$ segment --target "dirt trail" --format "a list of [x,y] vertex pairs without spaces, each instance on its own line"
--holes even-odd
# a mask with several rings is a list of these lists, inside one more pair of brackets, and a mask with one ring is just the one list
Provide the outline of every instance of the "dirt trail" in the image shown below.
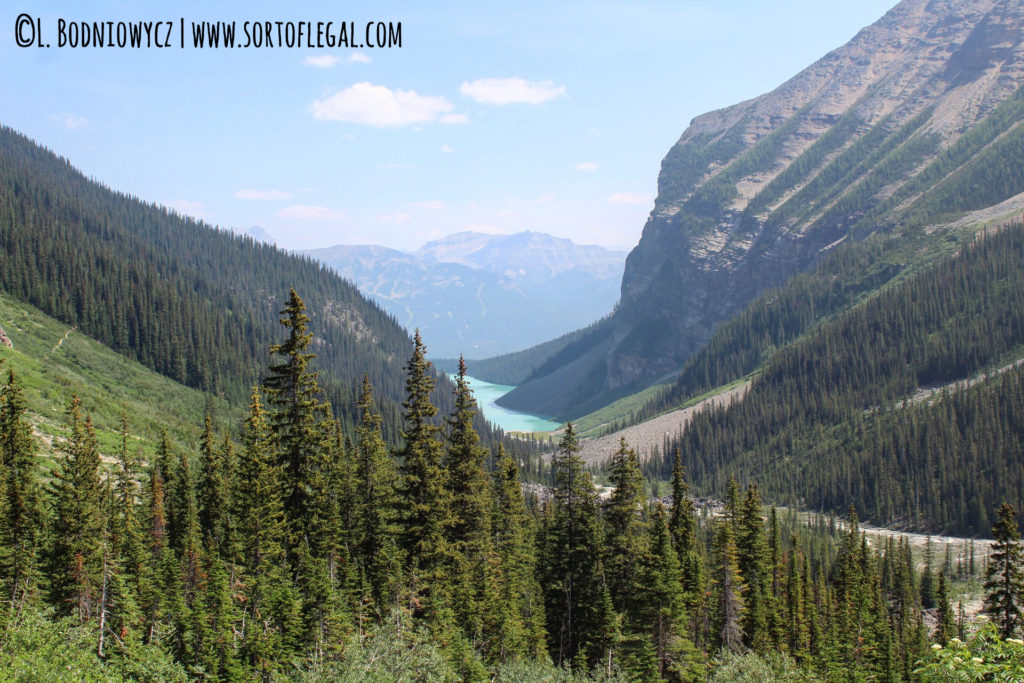
[[51,350],[49,355],[51,355],[57,351],[67,339],[70,335],[76,328],[72,326],[65,334],[57,343]]

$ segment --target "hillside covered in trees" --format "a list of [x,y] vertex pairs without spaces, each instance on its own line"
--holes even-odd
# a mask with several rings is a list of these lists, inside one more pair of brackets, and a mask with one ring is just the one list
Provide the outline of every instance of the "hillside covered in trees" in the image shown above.
[[[453,408],[440,428],[434,423],[436,387],[419,337],[406,364],[402,443],[389,450],[369,379],[361,381],[357,426],[343,430],[319,386],[306,306],[293,290],[282,312],[282,330],[242,426],[206,424],[195,451],[174,447],[165,436],[151,461],[141,462],[132,446],[131,425],[124,421],[120,446],[108,466],[102,462],[92,421],[75,397],[66,406],[70,432],[51,476],[41,469],[18,375],[8,370],[0,401],[0,670],[41,679],[67,676],[93,680],[483,680],[724,681],[743,675],[795,680],[844,679],[862,676],[915,681],[942,664],[928,644],[957,646],[967,624],[951,598],[955,586],[975,585],[982,570],[966,545],[940,564],[930,553],[922,567],[904,541],[869,546],[852,511],[845,527],[823,520],[808,527],[797,515],[764,510],[756,485],[728,482],[724,509],[711,517],[692,503],[681,457],[673,463],[671,507],[647,497],[638,454],[624,442],[610,465],[612,496],[599,499],[570,424],[551,464],[549,497],[523,496],[517,461],[505,449],[487,450],[472,425],[476,405],[460,367]],[[1005,637],[1015,634],[1016,622],[1000,615],[1007,601],[993,589],[991,610]],[[1009,565],[994,551],[987,571],[995,586]],[[973,648],[1003,646],[999,639],[970,642]]]
[[[401,364],[411,345],[409,334],[378,306],[364,298],[353,285],[310,258],[290,254],[268,244],[213,227],[112,190],[84,176],[68,162],[7,127],[0,130],[0,289],[177,382],[244,405],[250,386],[259,379],[275,334],[282,295],[294,286],[305,293],[323,375],[321,383],[343,425],[352,426],[357,418],[358,382],[365,373],[378,390],[385,437],[391,444],[398,440],[403,373]],[[479,417],[476,426],[487,443],[502,437]],[[437,397],[445,410],[452,408],[452,386],[439,374],[437,380],[450,389]],[[519,449],[523,444],[506,440],[507,447]]]
[[[825,270],[766,295],[716,335],[705,351],[692,359],[677,384],[652,401],[640,412],[653,414],[720,381],[730,381],[760,367],[742,401],[700,412],[689,426],[666,444],[666,453],[678,446],[700,492],[721,492],[728,477],[757,478],[764,493],[777,503],[839,511],[854,503],[876,523],[977,534],[991,527],[998,500],[1020,500],[1024,491],[1019,459],[1024,446],[1024,417],[1021,413],[1022,367],[1012,364],[1024,355],[1024,226],[1016,224],[982,235],[956,254],[867,298],[861,304],[807,329],[816,312],[857,293],[832,286]],[[651,464],[652,477],[667,478],[673,463],[663,454],[660,464]],[[960,381],[985,377],[968,387]]]

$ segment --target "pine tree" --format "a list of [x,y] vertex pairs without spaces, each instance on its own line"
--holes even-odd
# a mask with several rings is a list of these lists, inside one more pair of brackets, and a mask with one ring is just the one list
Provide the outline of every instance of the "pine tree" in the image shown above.
[[198,490],[199,521],[203,536],[208,539],[208,545],[212,548],[227,552],[230,545],[228,541],[229,525],[229,499],[235,456],[230,439],[225,437],[219,449],[214,444],[213,425],[210,415],[206,414],[204,429],[200,444],[200,474]]
[[146,505],[147,512],[146,527],[148,542],[147,567],[142,576],[151,577],[148,582],[140,583],[140,605],[143,611],[144,631],[144,642],[151,643],[159,641],[159,631],[164,622],[169,596],[164,593],[164,569],[168,562],[174,559],[167,534],[166,493],[165,479],[167,462],[162,462],[158,457],[151,466]]
[[926,542],[925,559],[925,567],[920,579],[920,593],[922,608],[929,609],[936,607],[936,598],[935,575],[933,568],[933,555],[932,540],[929,535]]
[[448,541],[453,560],[452,583],[455,615],[471,642],[476,642],[482,638],[483,621],[489,617],[482,613],[483,589],[486,584],[485,575],[491,553],[491,516],[493,501],[490,479],[486,471],[487,450],[479,445],[479,437],[473,426],[473,417],[478,413],[475,399],[466,379],[467,371],[464,359],[460,357],[454,392],[455,396],[453,414],[449,417],[446,461],[447,477],[451,492],[451,526],[448,533]]
[[950,604],[948,594],[945,574],[940,572],[938,579],[936,625],[933,637],[935,641],[941,645],[945,646],[949,640],[957,634],[956,625],[953,610]]
[[90,418],[82,418],[80,399],[73,397],[69,409],[71,435],[64,450],[66,455],[55,474],[55,482],[53,487],[54,509],[53,543],[50,560],[51,598],[59,612],[72,614],[82,624],[96,616],[102,589],[103,575],[103,555],[101,544],[104,530],[103,507],[103,490],[99,470],[100,459],[94,429]]
[[714,616],[714,630],[718,647],[723,650],[735,653],[741,651],[743,644],[743,633],[742,624],[745,608],[743,594],[746,589],[739,571],[737,547],[732,523],[727,520],[722,520],[717,523],[714,547],[715,562],[714,579],[717,611]]
[[604,552],[606,577],[613,602],[617,610],[631,616],[630,599],[637,576],[638,564],[647,552],[647,539],[644,516],[646,505],[642,476],[636,451],[628,446],[624,438],[620,438],[619,448],[609,463],[610,482],[614,487],[606,512],[606,540]]
[[399,493],[400,506],[404,513],[400,543],[406,559],[406,569],[412,591],[413,609],[417,615],[436,615],[439,611],[450,607],[450,552],[447,546],[447,533],[451,523],[451,496],[443,461],[444,448],[439,436],[439,428],[430,420],[438,413],[430,398],[435,383],[431,373],[431,364],[426,359],[426,349],[417,330],[414,339],[413,353],[407,365],[406,396],[403,407],[405,445],[400,452],[402,481]]
[[140,638],[144,624],[143,598],[152,594],[152,571],[143,530],[139,518],[138,460],[128,449],[128,424],[126,415],[122,415],[120,434],[121,440],[115,477],[112,511],[108,517],[112,541],[109,561],[104,563],[107,582],[108,628],[119,648],[126,649]]
[[1024,599],[1024,564],[1015,507],[1004,502],[998,509],[996,522],[992,529],[994,539],[987,572],[987,579],[984,585],[986,592],[984,611],[991,616],[998,625],[1003,638],[1012,637],[1018,629],[1021,619],[1021,609]]
[[590,475],[584,468],[579,445],[572,423],[568,423],[552,463],[554,483],[549,514],[545,517],[544,544],[542,556],[542,586],[545,592],[545,611],[548,623],[549,651],[558,664],[571,663],[578,665],[606,647],[612,647],[609,608],[614,612],[600,565],[603,531],[600,521],[597,498]]
[[356,466],[357,498],[355,514],[356,526],[356,555],[361,566],[361,574],[369,585],[369,592],[361,598],[382,618],[386,615],[398,593],[397,584],[401,578],[401,561],[397,544],[398,524],[398,503],[396,498],[397,472],[381,433],[381,418],[374,403],[373,390],[368,377],[364,374],[360,399],[358,406],[360,419],[356,429]]
[[2,518],[0,530],[0,588],[4,599],[9,598],[11,607],[16,613],[35,594],[38,580],[38,546],[42,522],[39,504],[39,490],[34,452],[35,444],[26,415],[26,404],[21,386],[10,369],[7,383],[0,395],[0,498],[0,514]]
[[653,654],[657,663],[657,677],[663,680],[686,681],[703,678],[703,659],[686,635],[687,631],[685,597],[679,579],[679,562],[672,544],[664,508],[659,502],[649,526],[648,550],[644,553],[635,586],[637,608],[633,617],[633,628],[641,632],[647,643],[653,646]]
[[285,547],[286,534],[280,468],[277,462],[273,440],[258,388],[253,387],[249,413],[243,432],[243,448],[240,454],[232,495],[234,516],[238,526],[236,558],[243,571],[244,621],[247,625],[243,631],[242,648],[250,665],[264,680],[272,677],[280,661],[295,653],[299,640],[300,600],[287,567]]
[[693,502],[689,497],[689,485],[686,479],[686,472],[678,447],[674,453],[674,463],[672,473],[672,485],[673,505],[671,513],[670,527],[674,548],[678,556],[682,557],[686,553],[696,548],[697,519]]
[[315,355],[308,350],[314,335],[308,330],[309,320],[304,303],[293,288],[281,315],[280,323],[288,329],[289,336],[285,342],[270,346],[270,353],[276,360],[269,368],[270,375],[264,380],[264,388],[271,411],[270,422],[275,438],[281,470],[281,483],[285,491],[283,499],[285,518],[288,530],[288,550],[293,569],[298,565],[297,550],[300,543],[309,541],[311,479],[315,476],[319,452],[322,445],[322,434],[319,423],[323,418],[324,407],[319,398],[320,392],[316,373],[309,366]]
[[768,627],[771,598],[770,575],[768,567],[768,551],[765,540],[764,525],[761,513],[761,504],[756,485],[750,484],[740,510],[737,525],[738,568],[747,589],[744,597],[746,605],[743,622],[744,642],[758,653],[766,653],[772,643]]
[[537,563],[531,518],[526,508],[520,483],[519,470],[514,460],[499,443],[494,478],[493,545],[501,575],[499,599],[504,608],[500,610],[491,610],[492,620],[486,649],[492,661],[499,662],[518,657],[541,658],[546,655],[543,600],[536,576]]

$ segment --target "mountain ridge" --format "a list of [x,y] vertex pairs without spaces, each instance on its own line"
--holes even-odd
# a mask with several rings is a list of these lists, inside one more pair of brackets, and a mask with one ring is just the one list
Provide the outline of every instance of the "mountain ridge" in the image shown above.
[[1004,201],[1024,190],[1024,176],[1015,169],[1024,135],[1020,84],[1024,69],[1024,6],[1019,2],[906,0],[857,35],[769,93],[695,118],[662,162],[657,199],[638,244],[627,257],[620,302],[602,339],[546,375],[533,377],[499,401],[507,407],[572,418],[673,374],[708,340],[718,325],[735,315],[760,292],[810,268],[839,244],[875,233],[902,233]]
[[431,356],[479,358],[527,347],[586,324],[613,306],[617,299],[625,253],[536,232],[526,231],[505,236],[463,231],[427,243],[411,253],[377,245],[340,245],[301,252],[326,264],[353,283],[409,329],[420,329],[432,342]]

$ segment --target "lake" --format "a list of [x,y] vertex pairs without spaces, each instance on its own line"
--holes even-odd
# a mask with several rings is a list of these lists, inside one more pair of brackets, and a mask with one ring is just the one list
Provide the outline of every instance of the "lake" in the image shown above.
[[482,413],[486,419],[506,431],[552,431],[559,428],[561,424],[530,414],[509,410],[494,403],[498,399],[516,387],[511,386],[494,384],[468,376],[466,378],[473,392]]

